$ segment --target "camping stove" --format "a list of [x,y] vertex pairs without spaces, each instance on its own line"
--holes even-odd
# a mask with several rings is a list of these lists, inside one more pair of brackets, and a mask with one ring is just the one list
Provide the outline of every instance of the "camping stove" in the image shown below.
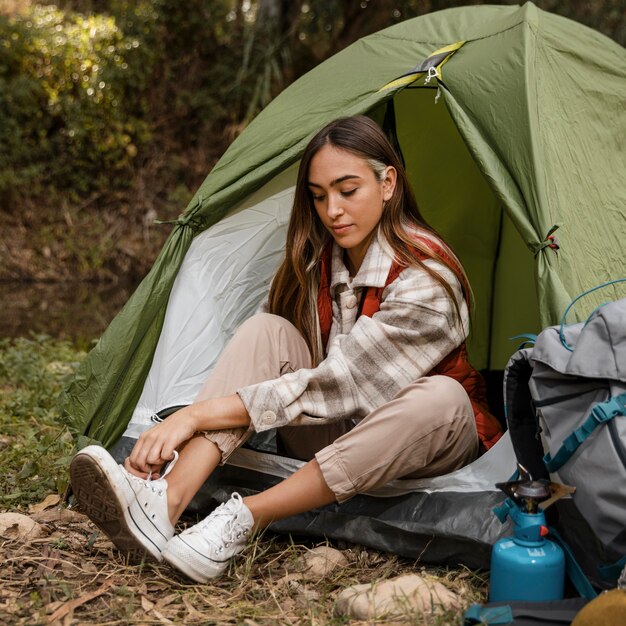
[[543,481],[534,481],[528,472],[520,466],[521,480],[495,484],[509,497],[502,506],[493,511],[503,524],[509,517],[514,523],[514,535],[499,540],[494,546],[492,552],[489,600],[493,602],[518,600],[533,601],[544,601],[557,600],[563,597],[565,562],[563,549],[546,537],[549,533],[543,509],[559,497],[559,485]]

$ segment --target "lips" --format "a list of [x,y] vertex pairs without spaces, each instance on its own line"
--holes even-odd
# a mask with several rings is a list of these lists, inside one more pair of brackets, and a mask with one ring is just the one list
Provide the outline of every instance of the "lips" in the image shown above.
[[334,233],[338,235],[346,233],[350,229],[352,225],[350,224],[341,224],[337,225],[331,226]]

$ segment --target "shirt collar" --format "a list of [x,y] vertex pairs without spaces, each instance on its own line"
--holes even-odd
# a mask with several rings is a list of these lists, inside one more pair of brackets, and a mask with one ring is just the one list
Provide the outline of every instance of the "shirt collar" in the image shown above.
[[361,287],[372,287],[377,288],[384,287],[394,258],[389,255],[381,244],[377,236],[372,241],[356,276],[350,281],[349,272],[343,261],[344,251],[337,243],[333,242],[331,262],[331,277],[330,290],[333,297],[337,286],[342,284],[351,285],[353,289]]

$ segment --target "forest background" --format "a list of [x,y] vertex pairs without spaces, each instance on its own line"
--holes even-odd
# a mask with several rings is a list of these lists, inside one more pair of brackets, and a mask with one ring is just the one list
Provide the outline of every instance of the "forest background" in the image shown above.
[[[309,69],[363,36],[412,17],[445,8],[482,2],[439,0],[94,0],[58,0],[54,2],[0,0],[0,281],[117,281],[121,276],[140,279],[150,267],[171,227],[154,224],[155,219],[166,220],[176,218],[227,146],[271,99]],[[625,45],[625,0],[536,0],[537,6],[585,23]],[[407,59],[408,69],[420,59]]]

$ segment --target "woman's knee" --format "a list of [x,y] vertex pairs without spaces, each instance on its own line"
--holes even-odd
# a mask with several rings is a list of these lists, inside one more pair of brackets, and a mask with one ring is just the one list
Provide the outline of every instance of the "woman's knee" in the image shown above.
[[309,349],[302,335],[290,321],[278,315],[267,313],[258,313],[244,321],[235,334],[232,341],[238,346],[245,346],[250,349],[254,346],[255,350],[268,351],[274,352],[280,360],[285,362],[287,371],[304,367],[310,367],[311,361]]
[[443,375],[432,375],[425,378],[430,388],[430,390],[436,397],[449,404],[452,404],[472,409],[469,397],[463,386],[456,379]]
[[283,317],[274,314],[266,313],[258,313],[245,320],[238,328],[235,334],[246,334],[256,336],[260,333],[274,333],[282,331],[292,334],[295,333],[299,335],[298,331],[293,324]]
[[403,390],[399,395],[404,397],[413,412],[423,420],[427,419],[443,423],[453,421],[464,421],[474,424],[474,412],[468,394],[460,383],[451,377],[439,375],[434,375],[421,378],[416,381]]

